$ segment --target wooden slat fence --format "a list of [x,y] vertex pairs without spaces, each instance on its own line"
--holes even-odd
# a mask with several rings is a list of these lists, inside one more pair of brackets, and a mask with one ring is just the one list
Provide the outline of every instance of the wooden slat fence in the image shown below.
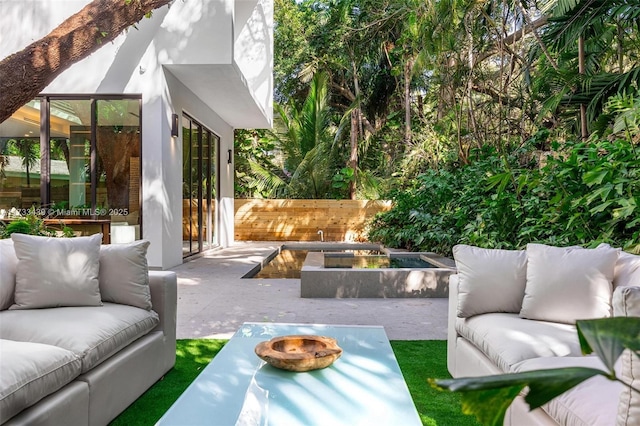
[[253,199],[235,199],[235,240],[244,241],[320,241],[319,229],[323,231],[325,241],[358,241],[364,239],[366,225],[378,212],[387,211],[391,208],[391,202],[378,200],[301,200],[285,199],[275,200]]

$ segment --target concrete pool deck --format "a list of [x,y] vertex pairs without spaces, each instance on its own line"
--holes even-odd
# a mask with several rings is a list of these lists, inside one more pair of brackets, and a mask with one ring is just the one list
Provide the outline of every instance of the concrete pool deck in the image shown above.
[[178,274],[177,338],[181,339],[190,338],[229,338],[245,321],[268,322],[344,324],[359,325],[383,325],[390,340],[445,340],[447,333],[447,299],[412,298],[402,299],[304,299],[300,297],[300,279],[243,279],[240,278],[285,243],[279,242],[237,242],[229,248],[211,251],[197,258],[171,269]]

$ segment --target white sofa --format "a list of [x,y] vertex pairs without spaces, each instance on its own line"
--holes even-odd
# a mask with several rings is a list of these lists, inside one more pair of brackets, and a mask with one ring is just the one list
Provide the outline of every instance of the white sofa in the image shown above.
[[146,257],[148,242],[142,241],[124,245],[100,246],[101,236],[60,239],[14,235],[13,240],[0,240],[0,425],[106,425],[173,367],[176,354],[176,275],[172,272],[148,271]]
[[[491,250],[462,245],[456,246],[453,251],[458,273],[450,277],[448,325],[448,369],[453,378],[489,375],[559,367],[580,366],[604,369],[596,356],[582,356],[575,326],[575,320],[611,316],[615,309],[615,315],[640,316],[640,286],[640,267],[640,257],[603,245],[590,251],[579,247],[559,248],[530,243],[523,251]],[[518,426],[555,425],[595,426],[640,424],[640,395],[631,394],[619,383],[598,376],[588,380],[536,410],[530,411],[522,396],[517,398],[507,412],[504,424]],[[632,380],[630,360],[627,364],[619,362],[618,374]],[[640,373],[637,357],[629,353],[625,355],[634,361],[635,374]],[[612,299],[617,300],[617,305],[612,307]]]

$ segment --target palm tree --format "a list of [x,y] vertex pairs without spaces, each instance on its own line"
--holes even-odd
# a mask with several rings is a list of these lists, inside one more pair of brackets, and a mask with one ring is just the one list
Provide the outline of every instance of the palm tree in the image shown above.
[[279,105],[275,107],[278,117],[276,129],[273,134],[285,158],[284,165],[285,173],[289,176],[288,183],[288,195],[297,198],[324,198],[330,190],[332,172],[331,151],[334,133],[334,128],[331,118],[329,105],[328,78],[327,73],[317,72],[311,82],[308,95],[302,106],[298,108],[291,103],[287,106]]
[[14,141],[14,143],[19,155],[22,159],[22,166],[25,168],[26,174],[27,187],[30,187],[30,168],[36,164],[39,157],[39,153],[36,149],[37,142],[33,139],[19,139]]
[[557,92],[547,106],[547,110],[551,110],[560,105],[565,107],[570,114],[581,105],[586,105],[584,120],[590,123],[594,122],[601,114],[609,98],[615,95],[629,94],[635,92],[640,82],[640,67],[637,61],[638,29],[640,29],[640,2],[620,0],[579,0],[575,1],[559,0],[554,5],[549,22],[543,33],[543,39],[553,50],[559,59],[560,70],[543,69],[542,77],[551,82],[551,88]]

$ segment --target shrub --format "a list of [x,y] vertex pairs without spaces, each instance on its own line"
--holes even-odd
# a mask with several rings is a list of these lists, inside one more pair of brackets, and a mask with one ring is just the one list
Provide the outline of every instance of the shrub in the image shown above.
[[31,228],[30,223],[25,220],[19,220],[8,223],[3,230],[3,236],[6,238],[10,237],[14,233],[26,234],[30,234]]
[[0,228],[0,238],[10,238],[11,234],[16,233],[44,236],[56,237],[60,232],[63,237],[74,237],[75,235],[73,229],[65,225],[61,221],[59,230],[46,225],[44,221],[36,215],[35,210],[32,208],[26,216],[12,221]]
[[537,141],[533,140],[524,146],[505,155],[499,155],[493,148],[474,152],[475,160],[469,165],[438,170],[430,170],[423,174],[409,187],[392,195],[394,206],[391,211],[379,214],[371,224],[369,239],[390,246],[450,255],[453,244],[464,243],[490,248],[521,248],[529,242],[540,242],[558,245],[584,244],[593,245],[603,242],[624,247],[628,251],[636,252],[640,251],[640,218],[638,207],[640,200],[640,149],[625,140],[557,143],[552,144],[555,153],[542,160],[543,166],[539,168],[533,147]]

